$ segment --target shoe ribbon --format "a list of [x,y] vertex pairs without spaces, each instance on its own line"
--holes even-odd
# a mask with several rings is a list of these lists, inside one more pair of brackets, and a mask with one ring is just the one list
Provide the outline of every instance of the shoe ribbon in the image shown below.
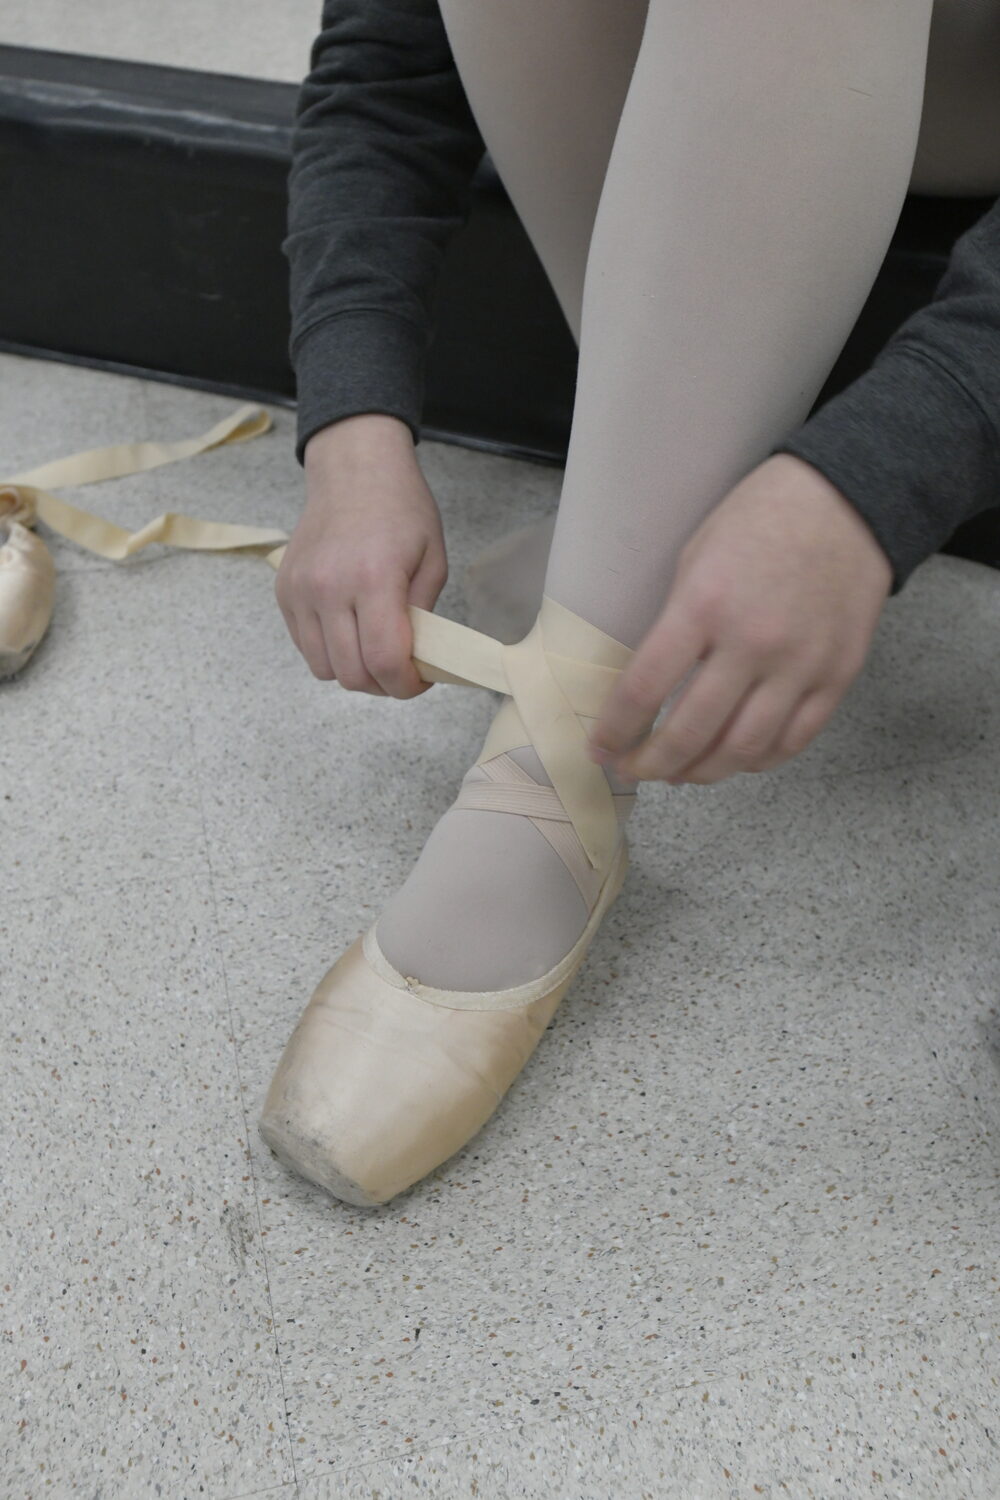
[[120,562],[154,542],[189,549],[222,551],[247,550],[261,554],[277,570],[289,536],[275,529],[207,521],[172,512],[164,513],[133,533],[51,494],[48,487],[79,486],[150,470],[215,448],[251,439],[271,428],[271,416],[257,405],[244,405],[198,438],[169,443],[141,442],[83,451],[0,480],[0,517],[31,526],[36,518],[64,537],[105,558]]
[[513,743],[531,741],[594,869],[607,874],[621,838],[614,799],[604,772],[586,754],[587,735],[579,716],[599,717],[610,687],[633,652],[545,594],[541,609],[531,630],[523,640],[509,646],[470,627],[412,605],[408,607],[413,634],[412,657],[422,680],[485,687],[510,696],[525,732],[514,736]]

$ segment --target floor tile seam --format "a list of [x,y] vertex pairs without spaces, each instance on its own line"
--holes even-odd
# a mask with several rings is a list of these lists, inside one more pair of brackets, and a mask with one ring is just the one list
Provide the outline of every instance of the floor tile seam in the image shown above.
[[[190,685],[185,657],[180,653],[181,698],[193,763],[192,773],[194,778],[201,828],[201,835],[213,921],[210,947],[217,957],[229,1023],[232,1056],[244,1125],[244,1139],[257,1225],[271,1325],[274,1353],[282,1405],[282,1416],[293,1483],[297,1487],[297,1474],[285,1386],[284,1369],[278,1334],[259,1187],[250,1137],[250,1127],[236,1035],[229,978],[225,957],[210,840],[207,828],[200,766],[196,749]],[[169,619],[172,628],[176,626],[176,600],[169,599]],[[141,399],[145,409],[148,394],[144,391]]]
[[[623,1401],[606,1400],[575,1412],[526,1414],[512,1421],[497,1426],[487,1421],[444,1438],[426,1447],[388,1450],[380,1457],[366,1459],[343,1468],[334,1465],[298,1475],[299,1483],[334,1475],[340,1479],[357,1472],[380,1467],[398,1460],[417,1457],[467,1440],[488,1437],[517,1428],[547,1426],[564,1421],[569,1423],[597,1412],[625,1418],[634,1414],[635,1408],[642,1398],[631,1397]],[[805,1350],[788,1343],[776,1359],[743,1365],[726,1372],[703,1372],[703,1377],[684,1381],[646,1399],[659,1402],[671,1394],[695,1389],[712,1381],[736,1381],[742,1376],[756,1377],[770,1373],[781,1374],[785,1367],[781,1360],[802,1362],[813,1358],[819,1364],[828,1357],[829,1345],[808,1346]],[[819,1369],[812,1375],[834,1379],[850,1377],[852,1372],[846,1363],[838,1369]],[[889,1332],[875,1336],[876,1352],[892,1352],[892,1342],[898,1335]],[[973,1344],[980,1343],[977,1330],[964,1314],[952,1322],[964,1324]],[[872,1340],[870,1334],[864,1342],[866,1356],[870,1358]],[[985,1360],[980,1347],[976,1357]]]

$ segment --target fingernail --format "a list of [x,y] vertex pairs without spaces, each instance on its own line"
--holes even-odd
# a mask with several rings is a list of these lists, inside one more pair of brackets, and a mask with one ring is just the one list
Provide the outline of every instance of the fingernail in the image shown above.
[[601,765],[606,764],[611,758],[612,752],[599,746],[591,745],[587,749],[592,760]]

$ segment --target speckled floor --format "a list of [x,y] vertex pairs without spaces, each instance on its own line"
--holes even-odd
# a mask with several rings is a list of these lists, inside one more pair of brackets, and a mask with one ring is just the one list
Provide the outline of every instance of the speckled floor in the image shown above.
[[[710,1500],[720,1497],[994,1497],[1000,1488],[997,1304],[1000,1291],[1000,925],[1000,574],[960,559],[934,557],[886,609],[866,670],[819,741],[780,771],[705,787],[647,787],[632,823],[630,879],[544,1041],[486,1129],[429,1180],[377,1211],[339,1205],[283,1169],[256,1133],[256,1116],[278,1055],[315,982],[403,878],[470,761],[495,710],[488,693],[441,685],[412,702],[374,699],[313,678],[290,642],[262,560],[150,549],[123,566],[53,540],[60,572],[53,628],[26,671],[0,688],[4,1135],[0,1193],[3,1208],[4,1496],[394,1498],[400,1495]],[[232,400],[9,356],[1,359],[0,473],[99,442],[194,435],[234,408]],[[167,509],[292,528],[301,502],[290,411],[275,408],[271,434],[161,471],[78,492],[78,502],[133,527]],[[555,505],[559,471],[425,441],[420,460],[445,515],[453,571],[438,610],[462,619],[461,568],[487,540]]]

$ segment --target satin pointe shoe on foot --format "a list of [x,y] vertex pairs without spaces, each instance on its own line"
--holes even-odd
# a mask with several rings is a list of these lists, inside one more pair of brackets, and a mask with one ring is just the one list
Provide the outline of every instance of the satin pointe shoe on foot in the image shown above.
[[55,584],[55,566],[50,552],[43,539],[28,528],[34,517],[33,507],[14,487],[0,487],[0,680],[12,676],[25,666],[46,633],[52,616]]
[[[320,981],[283,1050],[258,1119],[259,1132],[281,1161],[340,1200],[363,1207],[384,1204],[452,1156],[486,1123],[533,1052],[584,959],[602,919],[621,888],[628,864],[627,844],[618,820],[619,807],[636,793],[614,795],[601,768],[589,759],[581,716],[596,717],[614,680],[633,652],[544,594],[534,626],[520,642],[508,645],[447,618],[410,606],[414,661],[423,680],[485,687],[506,695],[476,761],[491,779],[463,784],[455,805],[528,815],[568,865],[590,911],[586,926],[572,948],[544,975],[505,990],[469,991],[436,989],[394,969],[377,943],[377,921],[355,940]],[[538,785],[506,752],[531,742],[553,786]]]

